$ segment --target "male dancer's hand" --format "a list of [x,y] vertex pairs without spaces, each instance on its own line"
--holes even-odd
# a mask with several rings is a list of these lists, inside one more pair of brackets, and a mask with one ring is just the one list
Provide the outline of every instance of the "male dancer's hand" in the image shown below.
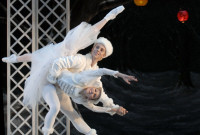
[[114,76],[121,77],[126,83],[130,84],[130,81],[136,81],[137,82],[138,81],[137,78],[136,78],[133,76],[127,75],[122,73],[118,73]]
[[116,111],[117,114],[121,116],[123,116],[129,112],[124,108],[120,106]]
[[137,78],[133,77],[135,76],[124,75],[122,78],[126,83],[130,84],[130,81],[136,81],[137,82],[138,81]]

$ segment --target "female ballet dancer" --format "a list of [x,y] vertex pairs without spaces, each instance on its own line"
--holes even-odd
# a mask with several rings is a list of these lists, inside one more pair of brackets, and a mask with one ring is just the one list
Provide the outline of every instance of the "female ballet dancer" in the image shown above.
[[94,25],[91,25],[85,22],[83,22],[76,27],[69,31],[63,41],[59,43],[54,45],[52,44],[46,46],[32,53],[21,55],[23,56],[17,56],[14,54],[9,57],[2,58],[2,61],[8,63],[29,62],[31,62],[31,70],[30,77],[27,78],[25,83],[24,94],[24,104],[32,106],[35,106],[37,102],[41,100],[42,90],[50,83],[46,80],[46,76],[52,62],[57,58],[65,56],[72,56],[76,54],[80,50],[85,48],[94,43],[97,39],[97,37],[101,29],[108,21],[113,19],[120,13],[124,10],[124,6],[119,6],[111,11],[100,21]]

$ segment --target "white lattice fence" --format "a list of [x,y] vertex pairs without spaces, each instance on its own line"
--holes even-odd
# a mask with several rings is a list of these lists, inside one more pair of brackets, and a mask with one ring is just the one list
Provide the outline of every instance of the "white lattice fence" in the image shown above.
[[[62,41],[66,34],[69,28],[69,14],[67,14],[69,10],[69,0],[8,0],[7,3],[7,52],[9,57],[12,54],[22,55],[23,54],[32,52],[50,43],[56,43]],[[43,126],[44,118],[49,108],[46,104],[42,102],[41,104],[35,108],[29,109],[23,106],[22,99],[23,101],[23,91],[25,79],[29,76],[30,67],[30,63],[19,63],[15,64],[9,64],[7,68],[7,89],[8,87],[7,96],[7,135],[19,135],[23,134],[30,135],[41,135],[42,133],[41,129]],[[59,113],[54,125],[55,129],[54,134],[60,135],[65,134],[69,134],[70,131],[65,129],[69,128],[69,122],[62,113]]]

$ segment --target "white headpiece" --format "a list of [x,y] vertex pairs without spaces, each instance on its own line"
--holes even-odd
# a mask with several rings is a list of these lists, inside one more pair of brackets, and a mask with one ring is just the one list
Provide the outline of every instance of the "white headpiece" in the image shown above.
[[113,48],[111,42],[107,39],[103,37],[99,37],[95,42],[95,43],[99,43],[104,45],[106,49],[106,56],[104,57],[106,57],[110,56],[113,52]]

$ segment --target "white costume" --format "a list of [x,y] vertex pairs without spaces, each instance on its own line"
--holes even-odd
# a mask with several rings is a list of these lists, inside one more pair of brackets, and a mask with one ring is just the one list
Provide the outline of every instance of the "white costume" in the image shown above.
[[[21,61],[24,62],[32,61],[30,77],[28,77],[25,83],[24,95],[24,99],[23,101],[25,105],[34,106],[39,102],[42,96],[48,105],[49,105],[50,109],[45,118],[44,125],[42,129],[45,135],[50,135],[53,131],[53,126],[56,117],[60,109],[70,120],[79,132],[88,135],[96,135],[96,131],[88,126],[78,114],[74,109],[71,103],[70,97],[62,91],[56,94],[56,90],[55,86],[49,83],[46,78],[47,76],[48,70],[51,66],[52,62],[56,59],[60,57],[69,56],[64,59],[69,60],[65,63],[68,64],[68,69],[72,72],[79,72],[88,69],[96,69],[99,67],[96,65],[91,68],[91,55],[87,54],[86,56],[80,55],[76,55],[78,51],[87,47],[95,42],[99,33],[99,29],[85,22],[83,22],[73,29],[68,32],[66,37],[65,37],[64,41],[54,45],[52,44],[45,47],[36,51],[31,54],[30,58],[25,58]],[[119,7],[114,9],[105,16],[104,20],[108,21],[115,18],[116,16],[124,10],[124,6]],[[103,91],[104,96],[101,99],[104,105],[105,106],[109,106],[114,107],[112,99],[108,98]],[[16,55],[11,55],[10,57],[4,58],[1,60],[8,63],[14,63],[18,62]],[[60,62],[60,60],[57,61]]]
[[[53,80],[59,77],[59,75],[62,75],[62,72],[65,70],[67,70],[73,73],[78,73],[83,71],[86,70],[91,69],[89,70],[94,70],[99,68],[96,63],[93,67],[91,67],[92,59],[90,52],[89,54],[85,55],[78,54],[74,56],[63,57],[55,60],[52,65],[52,66],[49,71],[50,73],[49,75],[48,73],[48,78],[52,78],[48,80]],[[102,95],[100,99],[100,100],[103,104],[103,106],[108,107],[112,107],[114,108],[119,107],[114,104],[112,99],[107,96],[103,90],[102,91]],[[102,87],[102,82],[100,81],[101,77],[100,76],[94,81],[92,81],[92,85],[98,87]],[[88,82],[87,80],[86,78],[86,82]],[[96,104],[99,102],[95,103]],[[109,74],[108,72],[107,74]],[[85,79],[84,77],[83,79]],[[94,83],[95,81],[95,85]],[[88,85],[90,85],[89,83]],[[89,80],[89,77],[88,78]]]
[[82,22],[82,23],[73,29],[69,31],[63,42],[61,42],[55,45],[52,44],[47,46],[32,53],[32,58],[31,63],[32,61],[30,77],[26,80],[24,92],[24,101],[23,99],[24,104],[32,106],[36,105],[37,102],[40,101],[41,97],[42,90],[45,88],[43,87],[49,83],[48,81],[47,83],[46,77],[49,69],[53,60],[60,57],[64,56],[68,56],[76,54],[78,51],[91,45],[97,38],[98,33],[99,35],[99,31],[90,25],[85,22]]
[[[100,32],[98,28],[89,24],[85,22],[83,22],[68,32],[63,42],[61,42],[55,45],[52,44],[44,47],[32,53],[31,62],[32,62],[31,69],[30,77],[26,80],[25,84],[24,93],[24,98],[23,103],[27,105],[34,106],[41,99],[42,91],[47,84],[49,84],[46,79],[47,74],[48,70],[46,69],[49,69],[52,62],[57,58],[64,56],[71,56],[76,55],[78,51],[87,47],[97,41],[97,37]],[[116,16],[124,10],[124,6],[119,6],[108,13],[104,18],[107,21],[114,19]]]
[[82,95],[79,94],[79,92],[83,90],[83,89],[91,86],[92,87],[98,87],[100,86],[96,85],[96,81],[98,81],[100,76],[106,75],[115,76],[118,72],[119,71],[115,71],[104,68],[99,68],[101,69],[91,70],[86,70],[82,72],[78,73],[74,73],[67,71],[63,71],[61,75],[59,77],[57,81],[58,86],[59,84],[60,89],[64,91],[66,94],[70,96],[75,103],[84,105],[86,107],[91,110],[95,112],[108,113],[112,115],[115,113],[110,111],[113,108],[117,108],[120,106],[116,105],[114,106],[116,107],[110,106],[104,107],[100,107],[93,104],[97,104],[100,100],[101,98],[105,98],[105,92],[104,94],[102,89],[102,93],[99,100],[88,100],[84,99]]
[[[64,91],[57,89],[57,91],[58,99],[56,95],[56,91],[54,86],[49,84],[48,86],[44,88],[43,93],[43,97],[47,103],[50,107],[50,111],[46,115],[43,129],[42,129],[44,132],[51,133],[53,132],[53,125],[56,116],[61,106],[61,111],[67,116],[79,132],[84,133],[82,134],[94,135],[97,133],[93,134],[95,130],[90,128],[83,120],[73,108],[71,104],[71,101],[68,95],[65,94]],[[78,54],[74,56],[69,56],[57,59],[53,62],[52,66],[50,69],[50,73],[52,74],[48,74],[48,78],[50,78],[49,80],[55,77],[51,76],[53,75],[57,75],[55,76],[59,78],[59,80],[63,77],[62,72],[66,72],[78,73],[88,69],[96,71],[95,69],[99,69],[96,63],[93,67],[91,67],[92,59],[91,54],[84,55]],[[103,103],[104,108],[96,106],[92,103],[84,104],[83,105],[93,111],[98,112],[106,112],[112,115],[116,113],[114,112],[107,112],[112,108],[118,108],[119,106],[114,104],[112,99],[108,97],[102,89],[102,93],[101,98],[98,100]],[[99,77],[95,79],[96,84],[92,84],[94,85],[103,87]],[[84,83],[84,80],[78,80],[83,83]],[[75,98],[74,101],[80,103]],[[79,78],[80,79],[79,75],[77,73],[77,78]],[[86,73],[88,72],[83,72]],[[114,74],[117,72],[113,73]]]
[[[56,88],[51,84],[47,81],[46,77],[49,69],[53,61],[58,58],[64,56],[73,55],[77,53],[81,49],[85,48],[93,43],[97,38],[99,32],[96,28],[85,22],[83,22],[73,29],[69,31],[63,42],[53,45],[52,44],[45,47],[32,53],[31,62],[32,62],[31,69],[31,73],[29,78],[25,81],[24,98],[23,103],[26,105],[33,106],[41,100],[42,96],[45,101],[49,105],[50,109],[45,118],[44,125],[43,129],[44,135],[48,135],[54,132],[53,126],[55,119],[57,115],[60,110],[67,116],[79,132],[90,135],[95,135],[96,131],[88,126],[78,114],[74,109],[70,100],[69,96],[64,93],[56,93]],[[78,41],[77,39],[78,36]]]

